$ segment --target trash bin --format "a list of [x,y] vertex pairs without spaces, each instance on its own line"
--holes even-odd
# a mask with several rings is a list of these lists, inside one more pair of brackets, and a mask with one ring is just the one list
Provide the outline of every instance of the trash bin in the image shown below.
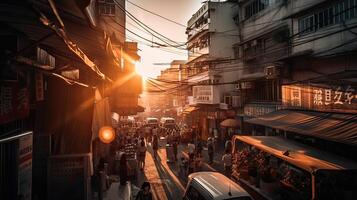
[[175,158],[174,157],[173,145],[169,144],[166,144],[166,152],[167,162],[174,162]]

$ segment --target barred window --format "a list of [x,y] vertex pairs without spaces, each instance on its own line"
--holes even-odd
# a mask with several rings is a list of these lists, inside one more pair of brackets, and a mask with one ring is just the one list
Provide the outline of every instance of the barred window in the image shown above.
[[269,0],[255,0],[249,4],[244,8],[245,14],[245,19],[247,19],[263,10],[267,7],[269,6]]
[[320,29],[331,25],[340,23],[357,17],[357,0],[342,0],[344,1],[339,1],[332,6],[327,7],[322,10],[318,10],[318,11],[300,19],[299,18],[298,24],[298,28],[299,34],[303,34],[319,30]]

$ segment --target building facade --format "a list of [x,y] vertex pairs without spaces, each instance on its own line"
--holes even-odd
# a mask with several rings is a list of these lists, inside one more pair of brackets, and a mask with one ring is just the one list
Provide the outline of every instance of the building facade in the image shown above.
[[[127,76],[132,67],[121,65],[126,60],[121,53],[127,50],[135,61],[138,56],[132,50],[124,45],[125,35],[117,36],[104,28],[99,5],[109,1],[82,1],[57,1],[51,6],[48,1],[2,1],[0,8],[1,22],[3,27],[0,33],[1,43],[1,71],[0,79],[1,83],[0,152],[1,168],[0,181],[0,199],[90,199],[90,181],[93,174],[92,140],[99,134],[93,128],[95,112],[101,115],[110,114],[111,110],[103,110],[110,107],[108,99],[112,99],[114,94],[121,92],[116,86],[121,77]],[[134,93],[141,93],[141,80],[137,78]],[[103,102],[108,103],[103,107],[97,107]],[[76,166],[77,171],[70,166]],[[137,95],[132,97],[137,100]]]
[[218,121],[222,118],[223,114],[227,108],[224,99],[227,94],[235,91],[233,82],[236,78],[238,72],[233,69],[235,65],[234,51],[231,45],[239,41],[238,32],[238,28],[234,21],[234,17],[238,12],[238,7],[235,2],[231,1],[220,2],[206,1],[202,6],[191,18],[187,24],[187,29],[186,33],[188,38],[188,42],[187,46],[189,54],[187,64],[189,69],[188,80],[188,84],[190,86],[190,99],[192,106],[200,107],[198,114],[198,128],[201,135],[202,139],[206,139],[213,134],[213,130],[218,128]]

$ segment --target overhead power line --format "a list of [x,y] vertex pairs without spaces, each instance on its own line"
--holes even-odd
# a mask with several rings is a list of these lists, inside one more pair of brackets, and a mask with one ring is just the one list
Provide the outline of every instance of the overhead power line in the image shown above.
[[186,28],[187,26],[183,24],[180,23],[168,18],[154,12],[146,9],[141,6],[138,5],[128,0],[126,0],[126,1],[134,6],[139,8],[151,14],[161,18],[165,20],[173,23],[182,27]]

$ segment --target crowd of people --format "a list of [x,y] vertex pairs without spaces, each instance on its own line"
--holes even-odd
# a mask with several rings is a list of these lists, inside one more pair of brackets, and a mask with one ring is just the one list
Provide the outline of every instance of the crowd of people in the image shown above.
[[[186,177],[191,173],[203,170],[202,169],[203,163],[203,150],[205,145],[207,147],[208,163],[213,165],[216,145],[214,138],[210,138],[206,141],[200,140],[198,130],[189,129],[186,127],[173,126],[169,127],[165,127],[152,125],[123,124],[116,127],[116,136],[114,141],[109,145],[110,149],[110,154],[109,158],[103,158],[102,162],[108,163],[108,168],[109,174],[117,174],[119,177],[120,185],[125,185],[131,176],[136,176],[144,171],[146,156],[148,151],[152,152],[153,157],[155,162],[162,162],[158,153],[163,146],[166,151],[166,161],[177,163],[182,177]],[[222,158],[226,171],[226,175],[230,174],[231,165],[232,161],[231,154],[227,152]],[[150,192],[150,186],[144,185],[142,186],[139,199],[151,199],[147,196]],[[182,148],[187,150],[188,156],[184,153],[178,156],[180,144],[183,144]],[[182,133],[190,130],[189,136],[182,141]],[[166,140],[166,144],[161,143]]]

